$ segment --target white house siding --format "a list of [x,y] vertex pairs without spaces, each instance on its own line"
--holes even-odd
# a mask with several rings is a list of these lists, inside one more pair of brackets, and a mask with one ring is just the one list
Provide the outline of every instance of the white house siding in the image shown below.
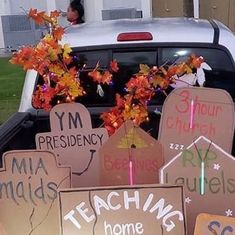
[[103,0],[103,7],[104,9],[119,8],[123,8],[123,7],[127,8],[131,8],[142,9],[140,8],[142,7],[141,0],[134,0],[136,1],[130,0]]
[[[106,9],[123,8],[135,8],[138,10],[142,10],[143,17],[151,17],[152,13],[152,0],[85,0],[81,2],[83,2],[85,10],[85,22],[93,21],[97,21],[102,20],[102,10]],[[36,8],[40,11],[41,10],[45,10],[49,12],[56,9],[59,10],[66,11],[69,4],[70,0],[0,0],[0,15],[19,14],[23,14],[31,8]],[[0,22],[0,48],[4,48],[3,33],[1,19]],[[63,17],[60,22],[64,26],[68,24],[65,17]]]

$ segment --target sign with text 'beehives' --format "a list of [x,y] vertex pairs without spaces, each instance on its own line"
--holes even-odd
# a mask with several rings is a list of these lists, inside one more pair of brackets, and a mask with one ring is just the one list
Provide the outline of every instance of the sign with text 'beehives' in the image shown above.
[[[132,121],[127,121],[118,129],[116,133],[112,135],[106,143],[101,147],[100,152],[101,162],[102,162],[100,171],[101,175],[101,186],[120,185],[128,185],[130,180],[130,171],[134,171],[131,175],[133,184],[148,184],[159,183],[159,170],[164,162],[162,146],[159,142],[139,127],[135,126]],[[129,163],[133,164],[131,169],[129,169]]]
[[156,235],[186,235],[185,226],[185,214],[183,198],[183,186],[178,186],[147,185],[149,186],[124,187],[113,187],[86,189],[81,189],[65,190],[59,192],[60,204],[61,227],[62,235],[91,235],[95,234],[104,235],[135,235],[139,234]]
[[235,211],[235,158],[224,151],[210,140],[202,136],[201,136],[163,167],[160,172],[161,176],[161,183],[166,184],[184,185],[184,191],[185,189],[188,227],[188,234],[193,234],[197,214],[204,213],[214,214],[224,216],[233,216]]
[[230,235],[235,234],[235,218],[223,216],[214,215],[202,213],[198,215],[195,228],[194,235],[205,235],[209,234],[213,235]]
[[61,187],[66,188],[70,188],[71,184],[71,169],[68,167],[57,167],[56,157],[51,152],[33,151],[12,151],[4,154],[3,159],[3,164],[4,168],[0,170],[0,220],[3,226],[6,231],[7,235],[43,235],[59,234],[59,223],[58,196],[57,190]]
[[234,105],[231,96],[226,91],[218,89],[192,87],[190,88],[181,88],[173,90],[167,98],[163,106],[162,114],[159,131],[159,140],[163,145],[165,162],[169,161],[178,153],[190,144],[197,138],[202,135],[210,139],[214,142],[219,144],[223,149],[231,154],[234,131]]
[[106,128],[100,128],[92,129],[91,122],[91,118],[88,110],[81,104],[75,103],[73,104],[63,104],[55,106],[50,112],[50,116],[51,132],[47,133],[41,133],[36,135],[36,141],[37,149],[42,150],[49,150],[56,154],[57,157],[60,164],[68,165],[72,165],[72,185],[79,187],[90,187],[99,185],[99,162],[98,150],[108,138],[108,134]]

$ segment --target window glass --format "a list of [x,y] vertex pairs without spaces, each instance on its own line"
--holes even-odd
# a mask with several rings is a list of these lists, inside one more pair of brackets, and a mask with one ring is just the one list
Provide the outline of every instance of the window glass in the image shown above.
[[78,65],[83,66],[85,63],[86,67],[87,68],[95,68],[95,67],[98,61],[101,66],[101,67],[105,67],[108,65],[109,61],[109,55],[108,51],[90,51],[86,52],[77,52],[73,53],[75,61],[76,61]]
[[162,48],[159,52],[159,65],[166,64],[171,64],[179,62],[186,60],[189,55],[194,54],[198,56],[203,56],[204,60],[213,70],[204,70],[206,80],[204,86],[207,87],[224,89],[228,91],[235,101],[235,73],[233,64],[228,54],[224,51],[220,49],[206,48]]
[[155,51],[143,51],[135,52],[131,51],[133,52],[114,52],[113,55],[113,59],[116,59],[118,63],[119,67],[119,69],[118,73],[114,75],[114,83],[116,92],[123,94],[124,92],[125,85],[129,80],[135,73],[139,72],[139,65],[142,64],[146,64],[151,67],[152,66],[156,65],[157,61],[157,52]]
[[114,91],[112,86],[106,85],[102,85],[102,88],[104,92],[104,96],[100,96],[97,91],[97,84],[93,82],[91,77],[88,76],[88,73],[94,69],[96,66],[98,62],[99,64],[101,69],[105,69],[107,68],[109,64],[111,59],[109,56],[109,51],[105,50],[99,50],[101,51],[97,51],[77,52],[73,53],[74,59],[73,67],[74,65],[77,67],[81,69],[80,74],[80,78],[81,84],[87,94],[82,97],[78,98],[78,100],[76,101],[83,103],[84,105],[91,106],[106,106],[113,105],[114,103]]
[[209,64],[211,68],[217,70],[230,71],[234,71],[233,65],[229,57],[225,51],[219,49],[207,48],[162,48],[164,49],[160,49],[159,64],[161,65],[166,63],[169,64],[185,61],[190,55],[194,54],[198,56],[202,56],[207,64]]
[[[235,76],[233,64],[227,53],[223,50],[210,48],[159,48],[157,52],[157,49],[141,51],[113,51],[112,56],[110,50],[84,51],[73,53],[74,59],[72,66],[76,66],[81,69],[80,76],[81,83],[87,93],[84,97],[80,97],[77,101],[82,103],[87,106],[96,106],[100,107],[105,106],[113,106],[115,103],[115,94],[118,93],[122,95],[126,94],[125,89],[125,85],[133,75],[139,71],[139,64],[146,64],[149,66],[169,64],[169,65],[186,60],[191,54],[195,54],[198,56],[203,56],[205,61],[212,69],[211,71],[205,70],[206,81],[205,84],[206,87],[219,88],[227,90],[232,96],[235,101]],[[113,74],[113,85],[101,85],[104,92],[104,96],[100,96],[97,92],[97,86],[87,74],[95,67],[98,61],[102,69],[108,69],[111,59],[116,59],[119,66],[119,71]],[[153,99],[150,104],[162,104],[166,96],[159,90]],[[169,93],[173,88],[170,87],[165,93]],[[44,82],[40,78],[37,84]]]

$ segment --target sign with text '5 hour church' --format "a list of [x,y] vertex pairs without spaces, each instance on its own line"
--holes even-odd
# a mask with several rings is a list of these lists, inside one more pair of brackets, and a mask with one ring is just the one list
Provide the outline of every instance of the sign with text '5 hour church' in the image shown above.
[[166,184],[183,185],[185,190],[188,227],[188,234],[193,234],[193,232],[197,215],[201,213],[207,213],[224,216],[234,216],[235,210],[235,158],[227,153],[217,145],[210,140],[202,136],[201,136],[184,150],[173,158],[173,159],[160,170],[161,183]]
[[75,103],[71,104],[61,104],[54,107],[50,112],[50,116],[51,132],[45,133],[40,133],[36,135],[36,145],[38,150],[51,150],[58,158],[59,163],[63,165],[70,165],[72,168],[72,185],[75,187],[90,187],[99,185],[99,166],[100,162],[98,154],[99,149],[108,138],[108,134],[106,128],[100,128],[92,129],[91,118],[88,110],[82,104]]
[[234,114],[234,104],[232,98],[225,90],[207,88],[191,87],[189,88],[181,88],[173,90],[169,95],[164,103],[163,107],[158,139],[163,146],[165,162],[169,162],[175,155],[183,150],[196,139],[200,136],[205,136],[222,147],[226,152],[231,153],[233,140],[235,119]]
[[148,185],[131,187],[126,186],[85,189],[81,189],[63,190],[59,192],[61,228],[62,235],[90,235],[94,234],[101,235],[157,235],[186,235],[185,226],[185,216],[184,203],[183,186]]
[[4,168],[0,169],[0,220],[5,230],[7,235],[26,235],[30,234],[35,235],[46,235],[59,234],[59,223],[58,196],[57,190],[61,187],[66,188],[70,188],[71,184],[71,169],[68,167],[57,167],[56,157],[51,152],[33,151],[12,151],[4,154],[3,159],[3,164]]

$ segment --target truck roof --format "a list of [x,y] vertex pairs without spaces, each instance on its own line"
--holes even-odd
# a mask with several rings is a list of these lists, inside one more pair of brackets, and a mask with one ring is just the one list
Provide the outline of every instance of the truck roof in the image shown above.
[[123,44],[123,42],[118,42],[117,39],[118,35],[122,33],[133,32],[150,32],[154,36],[152,40],[133,41],[130,43],[171,43],[175,42],[184,43],[212,43],[216,40],[220,42],[221,44],[226,46],[227,42],[232,39],[233,43],[235,42],[235,37],[229,29],[222,24],[216,21],[210,21],[201,19],[189,18],[154,18],[152,19],[127,19],[95,22],[72,26],[67,28],[63,41],[70,44],[73,47],[95,46],[106,45]]

